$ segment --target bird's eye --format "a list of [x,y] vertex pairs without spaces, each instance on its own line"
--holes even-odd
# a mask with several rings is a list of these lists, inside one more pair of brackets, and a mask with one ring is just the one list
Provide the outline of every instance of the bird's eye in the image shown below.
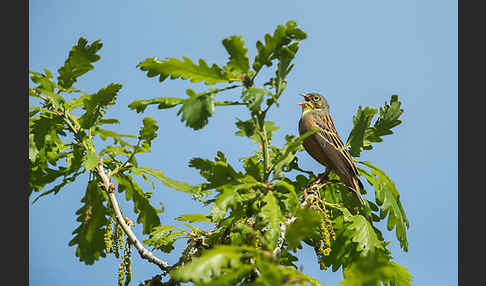
[[317,97],[316,95],[314,98],[313,96],[313,101],[316,101],[316,103],[319,99],[318,95]]

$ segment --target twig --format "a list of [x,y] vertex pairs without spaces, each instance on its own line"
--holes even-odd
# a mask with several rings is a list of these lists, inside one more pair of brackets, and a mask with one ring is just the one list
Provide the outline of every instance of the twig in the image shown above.
[[115,195],[115,188],[114,184],[110,184],[110,179],[106,172],[104,171],[103,166],[103,160],[101,156],[99,162],[99,163],[96,169],[97,173],[102,180],[103,187],[107,192],[112,206],[114,211],[116,220],[126,234],[131,244],[135,246],[141,257],[157,265],[162,270],[166,272],[169,268],[169,264],[166,262],[158,258],[151,252],[145,248],[142,244],[137,238],[131,229],[127,224],[121,213],[118,202]]
[[293,217],[288,218],[286,222],[280,224],[280,233],[276,248],[274,249],[272,253],[273,257],[278,257],[278,256],[280,253],[285,239],[285,235],[287,227],[288,226],[292,224],[296,219],[296,217],[295,216],[291,216]]
[[[278,257],[278,255],[280,255],[283,244],[284,243],[286,230],[288,226],[295,222],[296,218],[295,216],[290,216],[285,222],[280,224],[280,232],[278,240],[277,245],[273,251],[272,253],[273,257]],[[304,199],[300,206],[303,207],[307,206],[310,200],[311,200],[317,196],[316,191],[312,188],[316,186],[312,186],[310,187],[305,189],[303,195]],[[338,205],[336,204],[332,204],[324,202],[327,205],[334,207],[338,207]]]

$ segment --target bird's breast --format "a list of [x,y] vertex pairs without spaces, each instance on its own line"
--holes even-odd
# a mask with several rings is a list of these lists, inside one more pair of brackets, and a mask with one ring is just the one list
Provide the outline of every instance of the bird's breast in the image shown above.
[[[330,161],[325,150],[326,146],[322,146],[316,138],[317,134],[314,134],[303,140],[303,146],[307,153],[317,161],[326,167],[330,167]],[[312,124],[312,120],[304,115],[299,122],[299,134],[302,135],[316,127],[316,125]]]

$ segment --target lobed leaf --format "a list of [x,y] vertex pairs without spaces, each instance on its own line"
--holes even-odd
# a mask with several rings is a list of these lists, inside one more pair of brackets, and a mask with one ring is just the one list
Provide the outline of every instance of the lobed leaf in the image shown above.
[[393,133],[391,129],[402,122],[398,119],[404,111],[400,108],[401,103],[398,99],[398,95],[394,94],[390,100],[390,105],[386,101],[384,106],[379,109],[379,117],[372,127],[371,122],[374,116],[378,112],[376,109],[367,107],[362,110],[361,105],[358,109],[357,115],[353,116],[353,127],[348,138],[347,143],[350,147],[350,152],[352,156],[359,157],[361,152],[364,150],[371,150],[372,148],[371,142],[379,142],[383,141],[382,136],[389,135]]
[[99,160],[98,154],[94,151],[89,149],[87,151],[86,149],[86,154],[83,158],[82,162],[82,166],[83,166],[89,171],[93,170],[97,165]]
[[261,103],[263,102],[264,96],[267,92],[268,93],[265,89],[250,87],[250,88],[244,90],[241,97],[244,103],[246,103],[251,112],[254,114],[258,113],[260,110]]
[[206,189],[214,189],[220,186],[227,184],[231,182],[236,182],[242,175],[234,170],[232,166],[225,162],[225,160],[221,160],[221,157],[216,157],[214,162],[206,159],[199,158],[195,158],[191,159],[189,163],[189,167],[194,168],[199,170],[202,177],[204,177],[208,182]]
[[313,209],[309,208],[300,208],[300,206],[297,210],[295,215],[296,219],[294,223],[293,223],[287,228],[285,238],[288,244],[288,248],[294,250],[299,246],[301,241],[306,239],[313,238],[319,240],[320,238],[320,227],[322,219],[321,214],[317,211]]
[[249,187],[246,185],[241,185],[237,186],[233,186],[224,188],[221,192],[217,195],[211,210],[210,213],[212,216],[212,221],[215,222],[221,221],[225,216],[229,208],[236,209],[241,205],[242,199],[238,191],[241,188]]
[[[145,117],[143,120],[143,125],[139,132],[139,136],[138,137],[140,141],[141,139],[142,145],[141,144],[142,148],[145,152],[150,150],[152,140],[156,138],[157,136],[157,131],[159,128],[157,124],[157,121],[151,117]],[[138,154],[138,149],[137,152]]]
[[263,198],[263,202],[266,204],[261,208],[259,215],[262,219],[262,221],[269,227],[265,230],[263,239],[264,247],[268,250],[272,250],[276,247],[280,234],[280,224],[284,218],[279,205],[275,197],[270,190]]
[[198,130],[204,127],[208,123],[208,119],[214,112],[214,103],[213,99],[215,95],[215,91],[211,91],[208,93],[197,94],[191,89],[187,89],[186,94],[190,97],[184,100],[182,107],[178,111],[177,115],[182,114],[181,121],[186,122],[186,126],[193,128],[194,130]]
[[112,138],[115,144],[119,143],[123,146],[133,146],[121,138],[136,138],[136,136],[128,134],[121,134],[105,129],[96,126],[91,133],[92,137],[93,136],[99,135],[102,140],[106,140],[108,138]]
[[239,248],[225,245],[219,245],[212,249],[205,251],[202,256],[194,258],[192,261],[170,272],[172,278],[186,282],[190,281],[197,284],[204,283],[208,283],[224,275],[225,277],[228,273],[225,270],[232,269],[239,269],[243,264],[241,261],[243,254]]
[[83,129],[88,129],[99,123],[99,120],[101,120],[105,113],[106,108],[115,104],[116,97],[118,92],[122,86],[121,84],[115,84],[111,83],[106,87],[101,89],[96,93],[81,97],[82,107],[86,112],[77,120]]
[[202,191],[201,193],[198,187],[192,186],[187,183],[173,180],[165,176],[163,176],[163,172],[160,170],[155,170],[148,167],[139,167],[137,168],[133,167],[129,169],[136,173],[142,172],[152,176],[160,180],[166,187],[187,193],[192,195],[199,196],[205,195]]
[[191,223],[196,222],[210,222],[211,220],[211,218],[209,216],[201,214],[182,214],[177,217],[176,220],[181,221],[186,221]]
[[62,67],[58,69],[59,76],[58,77],[58,84],[64,88],[70,88],[77,79],[79,77],[95,67],[91,63],[98,61],[101,57],[96,53],[102,48],[102,44],[99,40],[95,41],[90,44],[88,42],[85,38],[81,37],[78,41],[77,45],[73,46],[71,50],[67,59]]
[[69,246],[77,245],[76,252],[76,256],[83,262],[88,265],[92,264],[101,257],[105,257],[105,252],[104,235],[105,231],[104,227],[107,222],[106,216],[108,212],[103,203],[103,197],[101,189],[98,188],[96,181],[90,181],[88,184],[85,195],[81,201],[83,205],[76,213],[78,216],[77,221],[82,224],[72,232],[76,236],[69,242]]
[[367,255],[368,253],[376,251],[378,249],[384,249],[383,243],[379,238],[370,222],[362,215],[357,215],[353,216],[345,216],[345,219],[352,223],[347,227],[352,233],[352,241],[357,243],[357,250],[361,252],[362,255]]
[[374,285],[378,286],[382,285],[399,286],[410,286],[413,278],[412,274],[409,274],[406,268],[389,260],[390,258],[382,252],[380,252],[374,255],[370,255],[361,258],[351,265],[343,270],[344,281],[340,281],[342,286],[347,286]]
[[275,75],[283,81],[290,72],[294,65],[290,64],[297,52],[299,47],[298,48],[298,43],[292,43],[294,44],[284,47],[283,47],[279,50],[278,57],[278,67]]
[[[321,286],[323,286],[323,284],[322,284],[314,278],[308,275],[298,271],[298,270],[292,267],[283,267],[279,266],[280,270],[283,275],[284,276],[285,276],[287,281],[298,281],[302,284],[299,285]],[[275,285],[279,285],[277,284],[272,284]]]
[[279,25],[274,32],[273,35],[265,34],[265,45],[261,41],[257,41],[256,46],[258,53],[254,60],[253,67],[254,71],[257,72],[265,65],[270,67],[272,64],[272,60],[279,56],[281,48],[288,45],[293,41],[299,41],[304,40],[307,36],[303,31],[296,27],[296,21],[288,21],[285,26],[283,25]]
[[247,73],[250,69],[249,64],[249,60],[247,54],[247,50],[244,46],[244,42],[241,38],[241,36],[231,36],[233,37],[226,38],[221,42],[230,56],[229,60],[225,67],[232,72],[236,72],[238,74],[243,74]]
[[391,231],[394,227],[396,230],[396,236],[400,243],[401,248],[405,251],[408,251],[408,243],[406,233],[406,229],[409,228],[409,223],[399,198],[400,196],[393,181],[381,170],[370,163],[366,161],[356,161],[370,168],[372,172],[372,175],[361,169],[358,170],[364,174],[369,183],[373,185],[375,190],[375,196],[378,206],[380,206],[380,216],[382,219],[388,216],[387,229]]
[[139,214],[136,222],[143,224],[143,234],[149,234],[155,226],[160,225],[160,221],[157,210],[151,205],[149,200],[146,195],[138,185],[133,180],[131,176],[119,173],[117,173],[112,177],[117,181],[119,193],[125,191],[125,196],[127,200],[133,200],[134,204],[134,212]]
[[150,233],[150,237],[142,242],[146,244],[151,246],[164,252],[169,253],[174,249],[173,244],[176,240],[181,238],[187,234],[187,232],[181,231],[173,231],[179,228],[169,225],[160,225],[154,227]]
[[315,128],[296,138],[294,137],[287,137],[287,142],[283,148],[281,148],[279,154],[275,156],[275,157],[272,161],[274,173],[274,178],[278,178],[282,176],[282,173],[287,166],[291,163],[295,156],[295,154],[305,139],[313,134],[318,131],[318,128]]
[[[258,144],[262,144],[261,141],[260,137],[256,134],[256,124],[252,119],[245,121],[238,120],[235,124],[239,130],[235,133],[235,135],[240,136],[245,136],[249,138]],[[271,144],[274,131],[278,130],[280,128],[277,126],[275,126],[275,123],[271,121],[265,121],[264,124],[264,129],[266,133],[267,137],[268,144]]]
[[361,105],[358,109],[357,115],[353,117],[353,127],[348,138],[347,143],[350,147],[349,151],[351,155],[358,158],[362,150],[368,150],[372,149],[371,142],[369,139],[369,135],[371,131],[370,127],[372,119],[377,112],[377,110],[373,108],[366,107],[362,110]]
[[184,102],[184,99],[179,98],[165,97],[158,97],[160,98],[156,98],[147,100],[136,100],[129,104],[128,107],[133,110],[136,110],[137,113],[140,113],[144,111],[148,105],[157,104],[158,104],[158,109],[166,109],[171,108],[175,106]]
[[143,71],[147,71],[147,76],[150,77],[159,76],[160,83],[170,76],[170,79],[176,79],[180,77],[185,80],[189,78],[191,82],[203,82],[207,85],[210,85],[222,82],[230,82],[240,80],[239,78],[234,78],[224,70],[214,63],[210,68],[207,63],[202,59],[199,60],[199,65],[195,64],[191,59],[185,57],[181,60],[174,58],[166,58],[166,60],[161,60],[152,56],[152,58],[148,58],[136,65]]

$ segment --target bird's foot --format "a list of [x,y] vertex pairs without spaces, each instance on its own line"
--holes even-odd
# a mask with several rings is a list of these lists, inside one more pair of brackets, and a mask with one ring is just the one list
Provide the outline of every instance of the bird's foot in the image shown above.
[[330,172],[330,170],[327,170],[323,173],[319,174],[317,180],[313,183],[313,187],[315,185],[319,185],[322,183],[320,182],[325,182],[329,181],[329,176],[328,176]]

